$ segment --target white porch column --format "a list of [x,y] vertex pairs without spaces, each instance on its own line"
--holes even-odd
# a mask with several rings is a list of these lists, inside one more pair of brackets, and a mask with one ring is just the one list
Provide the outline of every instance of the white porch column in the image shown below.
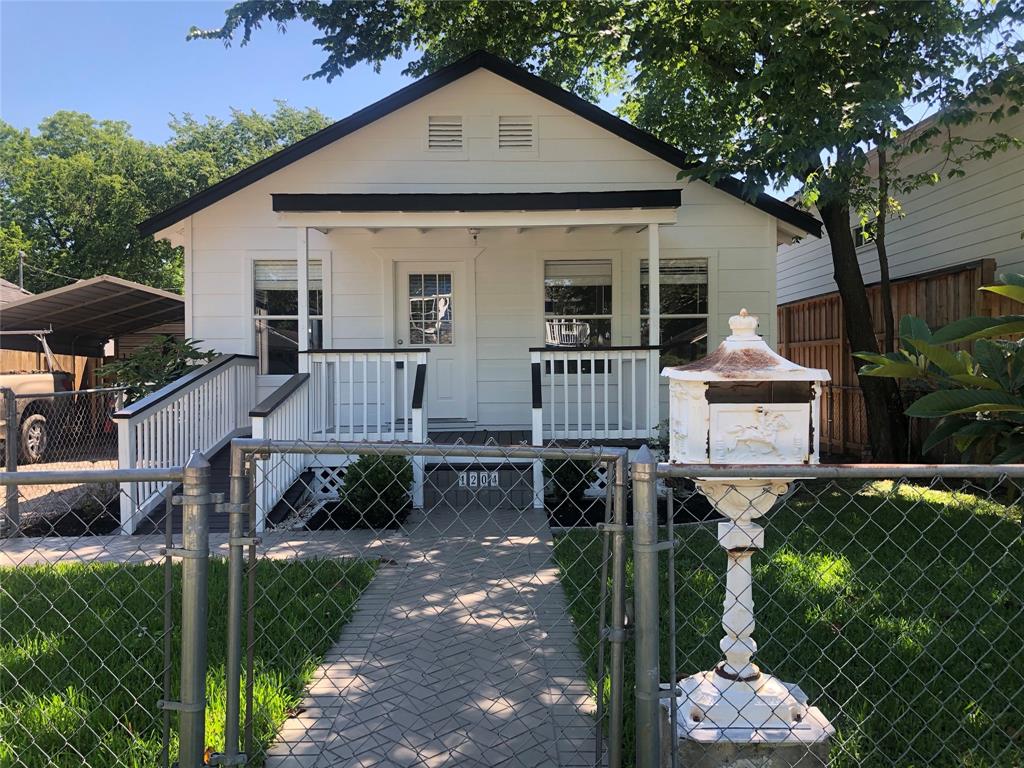
[[658,224],[650,224],[648,228],[648,269],[649,291],[649,346],[656,346],[660,345],[660,251],[659,228]]
[[308,372],[308,356],[302,353],[308,351],[309,329],[309,291],[308,268],[308,229],[304,227],[297,227],[297,250],[296,254],[298,299],[298,349],[300,353],[299,357],[298,370],[303,373]]
[[649,346],[655,348],[648,351],[648,415],[646,427],[652,431],[652,436],[656,436],[661,419],[660,406],[660,356],[657,348],[660,344],[660,253],[659,224],[653,223],[648,226],[648,287]]

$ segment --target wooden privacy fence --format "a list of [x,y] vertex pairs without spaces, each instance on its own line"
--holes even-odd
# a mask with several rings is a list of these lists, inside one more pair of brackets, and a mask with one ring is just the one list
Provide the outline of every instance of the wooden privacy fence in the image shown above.
[[[831,293],[778,306],[779,353],[804,366],[828,369],[833,381],[824,390],[821,412],[821,451],[835,455],[869,458],[869,444],[864,405],[843,321],[843,305],[838,293]],[[1000,298],[980,291],[979,286],[994,283],[996,263],[991,258],[917,276],[894,280],[891,284],[895,321],[908,314],[923,318],[933,329],[968,315],[995,315],[1019,311]],[[884,332],[879,285],[873,284],[867,288],[876,338],[881,348]],[[926,424],[913,419],[911,439],[915,452],[928,428]],[[916,395],[911,392],[905,392],[908,401]]]

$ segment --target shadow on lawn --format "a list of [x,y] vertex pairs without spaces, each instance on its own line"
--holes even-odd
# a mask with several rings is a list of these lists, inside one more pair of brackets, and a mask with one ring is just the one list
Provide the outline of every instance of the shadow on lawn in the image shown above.
[[[162,647],[164,584],[163,566],[142,564],[64,564],[0,569],[0,766],[159,766],[163,719],[157,708],[164,672]],[[373,562],[311,560],[261,561],[257,573],[257,624],[262,628],[255,643],[255,738],[258,744],[267,745],[290,711],[301,699],[302,690],[322,656],[339,635],[360,594],[374,576]],[[227,567],[223,559],[210,562],[209,599],[210,608],[207,743],[223,748]],[[180,622],[180,568],[174,567],[174,622]],[[179,635],[175,630],[172,669],[178,669]],[[172,760],[178,749],[171,743]]]
[[[960,494],[903,484],[872,483],[862,487],[810,482],[764,519],[767,549],[755,556],[756,660],[765,671],[799,684],[836,727],[830,766],[1008,766],[1024,764],[1024,551],[1019,508],[997,504],[979,487]],[[677,661],[679,677],[712,667],[718,662],[726,562],[713,524],[676,527]],[[600,560],[600,540],[591,532],[575,531],[559,539],[556,547],[584,658],[592,660],[587,638],[594,637],[599,585],[592,565]],[[626,756],[633,755],[632,702],[627,695]],[[662,678],[669,678],[669,638],[662,624]],[[667,561],[661,560],[661,598],[667,600]],[[627,689],[634,675],[631,643],[627,643]],[[632,558],[626,569],[632,590]],[[592,663],[587,669],[592,683],[596,671]]]

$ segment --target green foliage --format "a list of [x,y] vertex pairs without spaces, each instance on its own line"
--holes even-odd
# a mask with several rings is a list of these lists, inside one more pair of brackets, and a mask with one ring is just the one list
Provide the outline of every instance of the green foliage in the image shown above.
[[[851,490],[824,483],[803,483],[795,494],[771,513],[764,551],[754,556],[757,654],[754,662],[784,680],[795,680],[836,726],[828,765],[832,768],[891,767],[996,768],[1024,765],[1024,741],[1006,736],[1019,731],[1024,631],[1020,616],[1024,586],[1024,549],[1020,507],[1004,506],[983,493],[882,482]],[[668,621],[661,621],[660,653],[663,679],[671,668],[670,645],[675,640],[676,667],[683,675],[714,667],[721,659],[719,644],[727,562],[712,525],[676,526],[673,554],[658,561],[663,601],[667,593],[668,568],[674,557],[676,636],[668,636]],[[601,586],[602,536],[592,529],[579,529],[556,538],[554,552],[592,692],[596,689]],[[625,696],[625,765],[633,765],[634,696]],[[634,680],[634,644],[625,643],[625,680]],[[633,579],[632,548],[627,544],[626,578]],[[956,722],[958,731],[953,737],[945,724]],[[972,721],[963,717],[968,711],[982,714]]]
[[179,339],[169,336],[156,336],[153,340],[137,350],[127,358],[113,361],[97,369],[95,374],[108,385],[127,387],[126,404],[134,402],[180,377],[193,368],[207,363],[217,355],[213,352],[201,350],[194,339]]
[[60,111],[42,121],[35,133],[18,130],[0,120],[0,270],[0,274],[12,280],[17,273],[18,251],[26,252],[25,284],[30,291],[39,292],[68,284],[73,280],[108,274],[175,291],[182,290],[182,254],[165,240],[140,235],[136,226],[150,216],[327,125],[328,119],[315,109],[297,110],[280,103],[270,116],[234,111],[229,122],[211,118],[201,123],[190,115],[171,119],[172,138],[164,147],[132,138],[127,122],[97,120],[83,113]]
[[186,113],[180,118],[174,116],[169,124],[174,134],[167,145],[178,153],[193,153],[206,159],[210,164],[209,183],[239,171],[300,140],[330,125],[330,120],[318,110],[312,108],[301,110],[288,106],[286,102],[276,101],[274,113],[267,115],[233,109],[230,120],[224,121],[215,117],[207,117],[205,122],[198,121],[193,115]]
[[378,529],[394,527],[405,519],[410,502],[410,489],[413,478],[412,465],[408,458],[401,456],[362,455],[345,469],[342,492],[342,501],[347,504],[358,517],[354,527]]
[[589,461],[560,459],[545,459],[543,463],[543,473],[545,480],[546,495],[557,505],[567,501],[579,507],[582,505],[585,491],[590,487],[596,478],[593,463]]
[[[931,391],[916,400],[906,411],[910,417],[941,420],[921,448],[926,452],[948,438],[966,457],[997,463],[1012,463],[1024,460],[1024,346],[1019,342],[996,337],[1024,333],[1024,316],[1012,315],[1001,317],[972,317],[958,320],[934,332],[921,319],[907,316],[900,321],[900,350],[888,354],[860,353],[855,356],[869,363],[860,369],[859,375],[911,380],[924,383]],[[1006,274],[1000,284],[980,289],[1024,303],[1024,276]],[[974,341],[973,354],[963,349],[951,350],[946,345]]]
[[[0,616],[0,766],[95,768],[121,765],[145,768],[160,767],[162,716],[157,703],[163,696],[158,671],[164,668],[162,604],[165,592],[163,564],[65,563],[55,565],[0,568]],[[351,616],[360,594],[373,578],[375,567],[371,561],[309,559],[261,560],[256,570],[256,622],[260,629],[254,641],[254,741],[260,758],[301,701],[305,686]],[[210,611],[206,726],[207,742],[220,752],[224,749],[226,611]],[[228,568],[225,560],[214,558],[209,565],[209,599],[212,606],[223,606],[227,600]],[[181,616],[180,566],[174,565],[174,615]],[[179,643],[173,643],[172,670],[180,665]],[[177,753],[177,730],[172,726],[171,762]]]

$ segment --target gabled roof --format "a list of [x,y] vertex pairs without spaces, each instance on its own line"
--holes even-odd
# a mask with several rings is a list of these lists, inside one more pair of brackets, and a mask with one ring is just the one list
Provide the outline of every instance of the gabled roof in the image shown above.
[[[223,180],[139,224],[140,234],[151,235],[191,215],[298,160],[479,69],[485,69],[534,93],[601,127],[657,157],[681,169],[694,168],[694,162],[682,151],[591,103],[549,82],[506,60],[484,51],[478,51],[425,77]],[[822,225],[815,217],[767,194],[761,193],[751,202],[743,193],[742,182],[733,178],[726,178],[713,183],[717,188],[754,205],[765,212],[803,231],[820,237]]]
[[[0,329],[7,331],[48,329],[53,330],[47,341],[57,352],[100,356],[106,340],[125,334],[145,330],[164,323],[184,320],[184,299],[180,295],[113,276],[102,275],[34,295],[29,295],[4,305],[0,311]],[[15,348],[8,340],[4,346]]]

